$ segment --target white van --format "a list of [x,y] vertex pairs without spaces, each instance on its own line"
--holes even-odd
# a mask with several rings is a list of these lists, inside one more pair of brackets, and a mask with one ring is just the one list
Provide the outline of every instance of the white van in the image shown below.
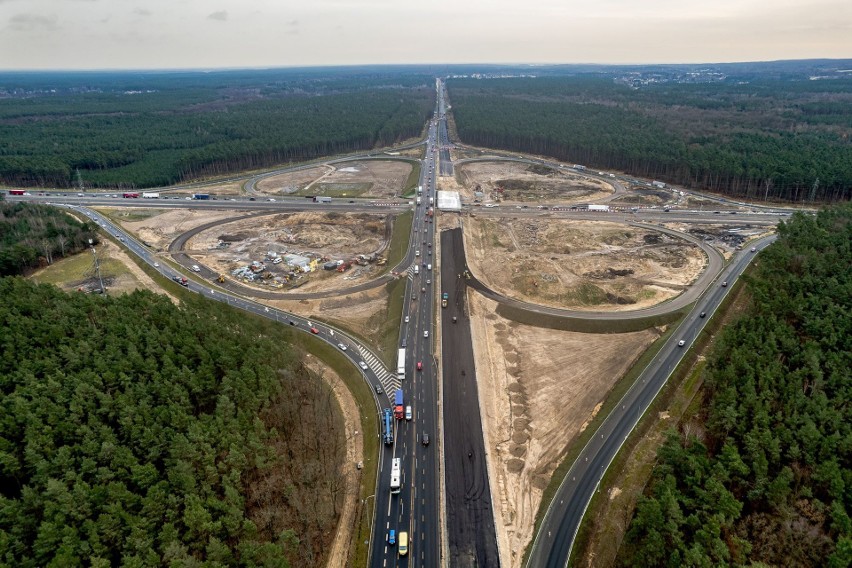
[[201,269],[200,268],[198,265],[193,265],[192,268],[193,271],[196,272],[200,272]]
[[419,265],[415,265],[414,268],[414,273],[415,275],[419,274]]
[[431,264],[427,264],[427,270],[432,270],[432,266]]
[[403,556],[407,555],[408,551],[408,532],[400,532],[398,536],[398,552],[399,556]]
[[412,420],[412,407],[409,405],[405,407],[405,420],[409,421]]

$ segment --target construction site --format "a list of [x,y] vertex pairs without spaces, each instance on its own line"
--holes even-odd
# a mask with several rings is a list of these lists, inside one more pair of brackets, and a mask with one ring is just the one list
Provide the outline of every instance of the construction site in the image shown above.
[[315,292],[357,284],[373,279],[384,271],[387,261],[384,255],[390,239],[393,216],[357,213],[317,212],[258,216],[221,224],[197,234],[188,241],[184,251],[200,263],[220,274],[220,279],[229,278],[251,286],[286,290],[298,288],[302,291]]
[[455,168],[460,193],[463,200],[472,203],[482,203],[530,204],[541,202],[556,204],[571,204],[598,200],[611,196],[614,190],[613,186],[602,180],[587,176],[567,168],[557,169],[537,164],[497,160],[491,161],[463,163]]
[[397,196],[405,187],[413,168],[412,163],[408,161],[390,159],[386,160],[371,160],[349,161],[332,165],[328,164],[275,175],[263,178],[256,183],[255,190],[261,194],[271,196],[293,195],[298,196],[312,196],[316,195],[343,198],[391,198]]
[[479,395],[495,511],[495,517],[502,566],[520,567],[524,549],[532,539],[535,518],[543,493],[569,445],[596,415],[610,390],[648,346],[661,335],[662,330],[654,328],[636,332],[604,335],[562,331],[525,325],[498,316],[496,303],[469,290],[470,311]]
[[650,229],[600,221],[579,221],[540,217],[488,219],[477,217],[465,221],[465,245],[469,266],[481,281],[496,291],[513,298],[552,307],[597,310],[633,310],[655,305],[678,295],[698,277],[705,265],[706,256],[696,244]]

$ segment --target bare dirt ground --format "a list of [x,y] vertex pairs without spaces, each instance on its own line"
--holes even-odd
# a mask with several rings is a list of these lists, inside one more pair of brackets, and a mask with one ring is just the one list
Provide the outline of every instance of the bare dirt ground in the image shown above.
[[738,224],[728,222],[724,224],[703,224],[665,223],[665,227],[689,234],[702,239],[721,252],[725,259],[729,259],[736,251],[745,247],[752,241],[776,232],[774,228],[746,223]]
[[462,197],[473,202],[475,190],[485,193],[483,201],[490,202],[502,202],[508,204],[525,204],[543,202],[550,204],[567,204],[592,201],[610,196],[615,191],[611,185],[601,180],[586,177],[570,171],[542,166],[505,161],[467,163],[455,168],[456,176],[463,188]]
[[350,330],[366,340],[374,350],[381,352],[380,340],[372,341],[381,335],[388,308],[388,295],[384,286],[350,295],[324,299],[304,300],[282,300],[262,301],[267,305],[291,312],[307,318],[317,318]]
[[[273,287],[284,290],[297,288],[302,292],[314,292],[359,284],[374,278],[384,270],[377,260],[364,265],[354,264],[344,273],[321,268],[325,260],[340,260],[348,262],[360,255],[382,254],[387,246],[390,222],[389,216],[360,213],[306,212],[302,213],[285,213],[243,220],[215,227],[197,234],[187,243],[186,252],[211,269],[233,279],[232,271],[256,261],[264,261],[267,269],[260,276],[271,276],[244,283],[266,289]],[[309,273],[298,273],[287,266],[286,261],[276,265],[265,258],[270,251],[280,255],[295,254],[318,260],[317,269]]]
[[111,217],[121,223],[122,227],[134,234],[141,240],[148,243],[157,249],[165,250],[172,241],[179,235],[193,228],[208,222],[240,215],[240,213],[232,211],[217,211],[205,210],[201,211],[184,209],[160,210],[162,212],[142,220],[128,221],[122,221],[122,215],[127,214],[131,220],[136,212],[132,209],[109,209],[109,213]]
[[[130,258],[123,249],[105,238],[96,248],[101,270],[101,275],[108,295],[113,296],[144,289],[167,295],[175,304],[178,300],[164,291]],[[34,281],[53,284],[66,291],[93,290],[101,286],[95,270],[92,254],[87,251],[59,261],[34,273],[31,277]]]
[[303,189],[310,183],[333,170],[332,166],[317,166],[317,167],[285,173],[265,178],[256,183],[256,187],[257,191],[264,194],[277,195],[289,194],[294,193]]
[[331,387],[343,415],[344,421],[346,444],[346,459],[339,476],[345,479],[345,495],[337,526],[337,530],[329,547],[327,567],[346,566],[351,546],[351,542],[355,527],[357,504],[361,478],[360,472],[355,465],[364,459],[363,438],[359,430],[359,415],[356,401],[341,379],[333,370],[311,355],[307,355],[305,363],[308,368],[321,376]]
[[520,566],[524,548],[531,540],[535,517],[543,492],[568,445],[587,424],[615,383],[640,355],[659,335],[655,329],[631,333],[600,335],[552,330],[523,325],[500,317],[495,313],[496,303],[471,292],[469,296],[480,401],[485,431],[493,500],[498,508],[496,516],[501,564],[508,567]]
[[361,161],[347,162],[335,165],[335,170],[313,184],[305,190],[312,194],[345,197],[391,198],[399,194],[403,188],[412,170],[412,163],[396,160],[365,160]]
[[650,230],[605,222],[564,220],[538,217],[523,219],[491,219],[477,218],[465,220],[465,239],[468,262],[477,277],[494,289],[508,296],[534,303],[564,308],[604,310],[632,310],[652,306],[678,295],[698,277],[706,262],[705,255],[696,245]]

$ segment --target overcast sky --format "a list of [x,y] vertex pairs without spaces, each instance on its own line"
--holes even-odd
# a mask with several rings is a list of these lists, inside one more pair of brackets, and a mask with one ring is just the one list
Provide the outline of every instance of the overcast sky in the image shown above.
[[422,0],[13,0],[0,0],[0,69],[191,68],[371,64],[376,63],[642,63],[713,62],[852,57],[852,0]]

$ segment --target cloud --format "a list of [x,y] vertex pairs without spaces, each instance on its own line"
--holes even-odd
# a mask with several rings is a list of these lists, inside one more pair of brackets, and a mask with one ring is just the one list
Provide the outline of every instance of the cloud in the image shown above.
[[146,9],[142,8],[137,8],[132,12],[136,15],[141,16],[151,16],[152,12]]
[[222,21],[226,21],[228,18],[228,12],[224,10],[220,11],[214,12],[207,16],[207,19],[211,20]]
[[299,35],[299,21],[294,19],[286,22],[286,29],[285,33],[289,35]]
[[44,16],[39,14],[23,13],[12,16],[9,21],[9,27],[16,31],[30,31],[47,30],[49,31],[57,29],[57,16]]

